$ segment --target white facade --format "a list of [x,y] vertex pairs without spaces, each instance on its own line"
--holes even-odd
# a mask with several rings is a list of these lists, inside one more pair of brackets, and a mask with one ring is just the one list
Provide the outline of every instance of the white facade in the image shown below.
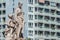
[[60,40],[60,27],[59,29],[60,25],[60,0],[44,0],[46,1],[42,0],[45,2],[43,3],[37,1],[39,0],[26,0],[22,1],[22,0],[21,1],[23,4],[23,8],[25,19],[25,33],[24,34],[26,35],[23,35],[27,38],[30,38],[32,40]]

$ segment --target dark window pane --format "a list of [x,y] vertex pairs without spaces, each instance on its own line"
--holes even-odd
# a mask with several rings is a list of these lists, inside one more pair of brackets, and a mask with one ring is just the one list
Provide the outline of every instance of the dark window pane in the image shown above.
[[56,20],[59,24],[60,22],[60,18],[57,18]]
[[43,8],[38,7],[38,12],[41,12],[42,14]]
[[0,17],[0,21],[1,23],[1,19]]
[[3,26],[4,29],[5,27],[5,25],[1,25]]
[[2,7],[1,3],[0,5],[0,9]]
[[49,24],[45,24],[45,28],[49,28]]
[[44,18],[43,17],[42,15],[38,15],[38,19],[40,20]]
[[39,18],[37,17],[39,16],[35,15],[35,19]]
[[55,19],[55,17],[51,17],[51,21],[54,21]]
[[6,17],[3,17],[3,21],[4,23],[6,19],[4,18]]
[[55,29],[55,25],[53,24],[51,24],[51,29],[54,30]]
[[14,7],[13,9],[13,14],[14,12]]
[[60,29],[60,25],[55,26],[58,28],[56,29]]
[[43,31],[38,31],[38,35],[43,35]]
[[50,5],[50,2],[49,1],[45,1],[45,5],[48,5],[46,6]]
[[60,7],[60,3],[56,3],[56,5],[59,9]]
[[51,32],[51,36],[55,36],[55,32]]
[[49,22],[50,18],[49,16],[45,16],[44,18],[47,22],[48,20]]
[[3,10],[3,14],[7,13],[5,12],[7,11]]
[[60,36],[60,32],[57,32],[57,36]]
[[55,9],[51,9],[51,13],[54,13],[55,11]]
[[38,27],[41,28],[42,28],[43,23],[38,23]]
[[35,9],[36,13],[38,10],[38,8],[36,6]]
[[35,31],[35,36],[37,33],[37,31]]
[[29,7],[29,12],[33,12],[33,7]]
[[50,34],[50,32],[49,31],[45,31],[44,35],[45,33],[45,36],[49,36]]
[[4,9],[6,7],[6,3],[3,3]]
[[59,15],[60,15],[60,11],[56,11],[56,14]]
[[33,20],[33,15],[29,15],[28,18],[29,16],[29,20]]
[[0,16],[1,14],[1,9],[0,11]]
[[48,13],[49,13],[49,9],[45,9],[45,12]]
[[35,27],[37,27],[37,23],[35,23]]

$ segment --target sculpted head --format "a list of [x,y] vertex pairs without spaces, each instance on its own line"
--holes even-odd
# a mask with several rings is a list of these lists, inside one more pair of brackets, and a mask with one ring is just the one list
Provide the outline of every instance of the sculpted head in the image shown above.
[[19,1],[18,6],[21,10],[22,6],[22,5]]

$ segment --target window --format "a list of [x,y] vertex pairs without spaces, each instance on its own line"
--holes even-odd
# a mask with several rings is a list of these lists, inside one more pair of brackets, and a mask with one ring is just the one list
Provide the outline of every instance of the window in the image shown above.
[[14,12],[14,7],[13,9],[13,14]]
[[57,32],[57,35],[60,39],[60,32]]
[[33,0],[28,0],[29,4],[33,4]]
[[0,28],[1,30],[1,26],[0,24]]
[[55,26],[58,28],[56,29],[60,29],[60,25]]
[[33,15],[29,15],[29,20],[33,20]]
[[36,29],[35,31],[35,35],[37,35],[38,34]]
[[3,3],[4,9],[6,7],[6,3]]
[[49,36],[50,34],[50,32],[48,31],[46,31],[44,32],[45,36]]
[[43,9],[43,8],[38,7],[38,12],[42,13]]
[[49,25],[50,24],[45,24],[45,26],[44,24],[45,28],[50,28]]
[[1,9],[2,5],[0,2],[0,7]]
[[5,25],[2,25],[4,30],[5,26]]
[[51,36],[55,36],[55,32],[51,32]]
[[38,27],[41,28],[42,28],[43,23],[38,23]]
[[44,18],[47,22],[48,20],[49,22],[50,18],[49,16],[45,16]]
[[6,19],[4,18],[6,17],[3,17],[3,21],[4,23]]
[[47,6],[51,4],[50,3],[49,1],[45,1],[45,5]]
[[51,9],[51,11],[50,11],[52,14],[53,16],[55,12],[55,9]]
[[1,14],[1,9],[0,11],[0,16]]
[[31,29],[33,27],[33,23],[28,23],[28,25]]
[[39,11],[38,10],[37,6],[36,8],[35,6],[35,12]]
[[51,24],[51,29],[54,30],[55,29],[55,25],[53,24]]
[[0,17],[0,21],[1,23],[1,19]]
[[40,20],[44,18],[43,17],[42,15],[38,15],[38,19]]
[[35,25],[36,28],[38,26],[36,22]]
[[39,18],[37,17],[39,16],[35,15],[35,19]]
[[60,22],[60,18],[56,18],[56,20],[59,24]]
[[38,35],[43,35],[43,31],[38,31]]
[[55,2],[51,2],[50,5],[52,7],[56,7],[56,3]]
[[51,21],[54,21],[55,19],[55,17],[51,17]]
[[29,30],[29,36],[33,36],[33,31],[31,30]]
[[33,7],[29,7],[29,12],[33,12]]
[[60,15],[60,11],[56,11],[56,14],[59,15]]
[[7,11],[3,10],[3,14],[7,13],[5,12]]
[[49,9],[45,9],[45,12],[48,13],[49,13]]
[[56,3],[56,5],[59,9],[60,7],[60,3]]

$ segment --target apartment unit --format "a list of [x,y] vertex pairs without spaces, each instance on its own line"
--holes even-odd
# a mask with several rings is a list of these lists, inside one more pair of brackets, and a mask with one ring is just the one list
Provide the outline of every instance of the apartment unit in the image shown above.
[[23,10],[25,14],[24,13],[25,18],[24,16],[25,20],[25,30],[24,28],[25,32],[25,34],[24,32],[25,36],[24,34],[25,38],[29,38],[31,40],[60,40],[60,0],[26,0],[22,1],[22,0],[21,1],[23,4]]
[[19,0],[0,0],[0,40],[5,40],[5,39],[2,33],[5,29],[7,26],[6,27],[6,23],[8,20],[8,14],[14,14],[14,10],[18,7],[18,4]]

